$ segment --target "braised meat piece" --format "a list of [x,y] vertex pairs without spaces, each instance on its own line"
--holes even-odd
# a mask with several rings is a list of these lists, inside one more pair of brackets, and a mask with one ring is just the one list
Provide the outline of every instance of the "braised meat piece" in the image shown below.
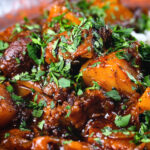
[[17,112],[12,100],[10,95],[6,89],[6,87],[4,85],[0,84],[0,118],[1,116],[0,123],[0,127],[4,127],[5,126],[13,120],[16,115],[16,111]]
[[13,76],[22,72],[28,71],[31,67],[32,65],[32,61],[29,57],[27,51],[27,45],[30,41],[31,40],[27,38],[23,38],[21,39],[20,39],[16,41],[11,43],[8,49],[6,50],[5,51],[2,57],[1,59],[0,57],[0,70],[2,70],[2,72],[3,72],[5,76],[9,77],[13,77]]

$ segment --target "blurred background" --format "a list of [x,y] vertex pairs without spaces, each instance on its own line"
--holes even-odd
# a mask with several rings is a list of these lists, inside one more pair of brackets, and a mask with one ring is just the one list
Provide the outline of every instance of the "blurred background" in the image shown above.
[[41,11],[44,7],[45,9],[47,5],[51,3],[52,0],[0,0],[0,29],[6,28],[6,27],[11,25],[18,21],[23,20],[21,19],[25,16],[28,16],[28,18],[33,18],[39,15]]
[[[47,9],[46,8],[48,5],[50,8],[50,4],[53,2],[58,2],[63,0],[0,0],[0,30],[9,26],[15,23],[16,22],[21,21],[24,16],[26,16],[31,19],[32,18],[38,16],[43,9],[43,8]],[[133,9],[140,7],[141,8],[150,8],[150,0],[120,0],[124,5]],[[71,0],[74,1],[78,1],[76,0]]]

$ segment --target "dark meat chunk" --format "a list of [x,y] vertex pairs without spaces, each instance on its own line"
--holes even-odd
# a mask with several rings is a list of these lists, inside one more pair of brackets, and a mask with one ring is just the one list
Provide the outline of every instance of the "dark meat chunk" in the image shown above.
[[61,88],[57,87],[57,85],[56,84],[52,82],[52,83],[47,84],[44,88],[43,86],[43,93],[51,97],[56,101],[65,101],[66,100],[69,93],[70,93],[69,89],[65,88]]
[[111,46],[112,42],[112,33],[111,29],[110,29],[107,27],[102,27],[101,29],[100,27],[99,33],[102,39],[103,39],[103,43],[105,48],[109,48]]
[[[79,130],[82,129],[86,122],[91,118],[98,114],[100,115],[101,114],[106,111],[103,105],[103,101],[107,101],[107,98],[103,98],[95,97],[86,96],[82,97],[77,97],[72,93],[67,97],[66,101],[63,102],[62,105],[58,104],[57,102],[53,101],[53,107],[51,107],[52,101],[47,104],[47,108],[46,106],[44,109],[43,119],[45,120],[45,129],[50,129],[48,130],[54,129],[60,126],[62,127],[71,126],[72,126]],[[113,107],[111,104],[106,104],[107,110],[109,109],[111,111]]]
[[135,149],[137,148],[135,144],[130,141],[134,139],[133,138],[134,134],[130,133],[127,135],[123,134],[120,130],[120,132],[109,132],[111,133],[106,136],[105,137],[104,132],[102,132],[104,128],[108,128],[114,130],[115,130],[114,125],[112,121],[108,121],[104,119],[101,118],[100,120],[90,120],[87,124],[84,130],[83,131],[83,137],[84,135],[87,141],[88,142],[93,144],[93,143],[100,148],[105,149],[118,150],[122,150]]
[[27,53],[27,44],[31,41],[28,39],[23,39],[23,38],[10,44],[9,48],[5,51],[3,56],[0,60],[0,68],[4,74],[5,76],[10,77],[11,77],[19,73],[24,72],[30,69],[32,62]]

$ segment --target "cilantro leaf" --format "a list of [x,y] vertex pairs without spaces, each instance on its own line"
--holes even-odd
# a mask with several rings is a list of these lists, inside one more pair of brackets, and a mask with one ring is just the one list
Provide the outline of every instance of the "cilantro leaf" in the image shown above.
[[101,130],[103,134],[103,135],[108,136],[112,134],[112,129],[109,127],[105,127]]
[[116,90],[111,90],[113,91],[106,92],[106,97],[107,95],[110,99],[111,98],[116,101],[120,101],[121,100],[121,96],[120,96],[118,91]]
[[50,106],[51,109],[54,109],[55,108],[55,104],[54,101],[51,101]]
[[126,127],[129,123],[131,117],[130,113],[129,115],[123,116],[116,116],[115,121],[116,126],[119,127]]
[[130,79],[130,80],[136,84],[137,82],[137,81],[133,75],[126,71],[126,73]]
[[6,87],[7,91],[11,93],[14,91],[13,86],[10,85]]
[[86,88],[89,90],[100,90],[101,87],[99,85],[96,81],[93,81],[93,86],[91,87]]
[[63,141],[62,143],[63,145],[72,143],[72,140],[68,140],[70,141]]
[[143,84],[148,87],[150,87],[150,75],[148,75],[144,77],[144,79]]
[[9,46],[10,45],[6,42],[2,42],[4,41],[0,40],[0,51],[2,51],[8,48]]
[[10,133],[5,133],[4,138],[8,138],[10,135]]
[[38,123],[38,127],[42,130],[44,126],[45,122],[45,120],[42,120],[42,121]]
[[71,81],[70,80],[65,78],[62,78],[58,80],[59,86],[59,87],[66,88],[71,86]]
[[22,121],[19,127],[20,130],[23,131],[29,131],[29,129],[27,129],[26,125],[27,125],[25,121]]
[[39,65],[41,64],[41,59],[38,58],[38,54],[41,50],[40,46],[36,44],[32,43],[31,43],[27,45],[27,49],[29,57],[33,60],[34,60],[35,63]]
[[34,109],[32,113],[33,116],[39,118],[42,116],[43,112],[43,110],[38,109],[40,110]]
[[143,43],[145,42],[140,42],[141,46],[140,44],[138,51],[139,50],[140,55],[143,61],[148,62],[150,62],[150,45]]

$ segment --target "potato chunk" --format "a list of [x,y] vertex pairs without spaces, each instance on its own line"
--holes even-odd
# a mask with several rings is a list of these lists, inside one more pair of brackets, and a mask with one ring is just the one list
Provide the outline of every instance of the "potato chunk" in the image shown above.
[[133,15],[131,11],[127,8],[122,5],[119,1],[120,0],[101,0],[97,1],[95,0],[93,5],[95,6],[99,6],[97,7],[102,8],[108,5],[109,7],[110,8],[106,9],[106,14],[107,14],[105,19],[106,23],[108,23],[115,24],[119,22],[119,23],[121,22],[128,21],[133,18]]
[[16,111],[14,107],[9,94],[5,88],[5,86],[1,84],[0,85],[0,119],[1,117],[0,122],[0,127],[2,127],[6,125],[8,123],[15,117]]
[[70,12],[69,11],[67,8],[61,5],[55,5],[51,8],[50,13],[48,20],[51,21],[52,21],[53,18],[64,14],[64,18],[69,20],[73,23],[77,24],[78,26],[80,24],[80,20],[78,18],[74,13]]
[[148,110],[149,112],[150,108],[150,88],[147,88],[143,95],[142,96],[139,100],[138,104],[139,108],[143,111],[141,112]]
[[135,88],[138,86],[133,82],[131,81],[130,76],[131,76],[136,79],[137,79],[137,73],[135,69],[125,60],[123,59],[119,59],[116,57],[116,53],[114,52],[104,57],[100,57],[94,60],[90,60],[85,64],[82,66],[81,70],[83,73],[83,78],[85,83],[89,86],[93,85],[93,81],[96,81],[104,90],[109,91],[113,89],[111,88],[116,88],[117,90],[123,94],[128,95],[132,95],[130,94],[136,93]]

